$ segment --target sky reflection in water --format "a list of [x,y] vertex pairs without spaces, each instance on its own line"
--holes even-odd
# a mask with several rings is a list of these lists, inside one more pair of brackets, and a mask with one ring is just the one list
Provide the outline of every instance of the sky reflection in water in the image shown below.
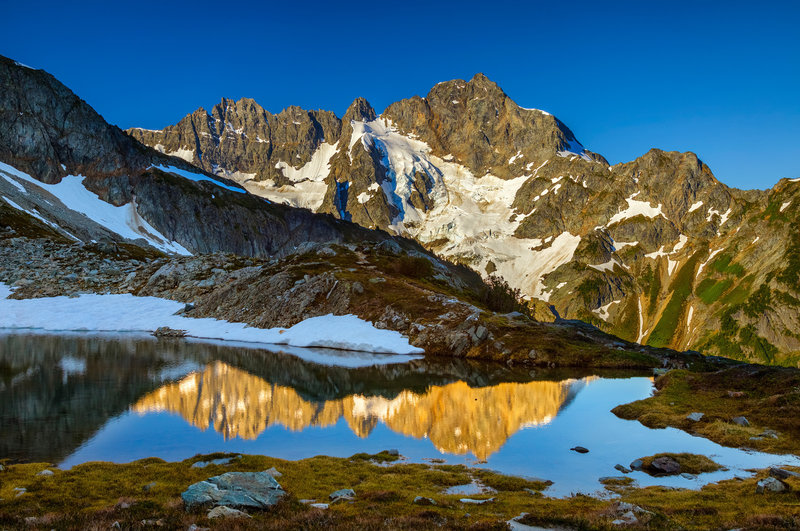
[[[358,452],[374,453],[394,447],[412,462],[432,458],[555,481],[548,492],[554,495],[598,491],[600,477],[619,475],[613,465],[662,451],[703,453],[730,469],[694,478],[652,478],[642,473],[631,474],[641,486],[654,484],[693,487],[777,463],[800,465],[800,459],[729,449],[673,429],[651,430],[634,421],[621,420],[609,412],[614,406],[646,397],[652,392],[652,379],[639,376],[619,378],[558,374],[544,380],[500,366],[451,360],[418,360],[408,364],[354,368],[322,366],[282,354],[212,345],[160,342],[139,338],[93,338],[50,336],[0,336],[0,362],[11,367],[11,377],[0,382],[0,419],[3,425],[0,448],[16,459],[49,459],[67,467],[94,460],[125,462],[152,456],[178,461],[200,453],[219,451],[263,454],[292,460],[321,454],[345,457]],[[23,439],[22,430],[44,437],[55,430],[61,448],[34,448]],[[569,451],[575,444],[590,448],[588,455]],[[116,397],[116,409],[108,406],[107,395]]]

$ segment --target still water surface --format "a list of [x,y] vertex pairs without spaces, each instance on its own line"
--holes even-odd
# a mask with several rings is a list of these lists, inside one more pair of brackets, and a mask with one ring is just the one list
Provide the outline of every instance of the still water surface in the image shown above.
[[[641,485],[661,484],[691,488],[774,464],[800,464],[798,457],[752,453],[723,447],[674,429],[653,430],[610,414],[612,407],[651,395],[652,379],[635,373],[514,370],[503,365],[455,360],[418,359],[398,364],[396,358],[320,350],[273,348],[180,341],[158,341],[144,335],[0,335],[0,456],[20,461],[49,461],[66,468],[88,461],[124,462],[154,456],[173,461],[217,451],[263,454],[286,459],[299,459],[321,454],[346,457],[358,452],[376,453],[393,447],[412,462],[436,459],[555,481],[547,493],[559,495],[600,490],[599,477],[620,475],[613,467],[659,451],[704,453],[730,469],[694,478],[652,478],[640,472],[630,475]],[[576,444],[590,448],[588,455],[569,451]]]

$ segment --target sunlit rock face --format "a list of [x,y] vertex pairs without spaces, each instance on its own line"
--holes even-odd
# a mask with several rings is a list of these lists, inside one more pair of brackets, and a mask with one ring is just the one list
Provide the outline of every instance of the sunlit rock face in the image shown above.
[[330,427],[344,417],[351,430],[360,437],[368,437],[379,421],[397,433],[418,438],[427,437],[440,451],[455,454],[471,453],[479,459],[485,459],[501,448],[508,438],[522,428],[548,423],[588,380],[538,381],[523,383],[502,383],[490,386],[474,388],[461,381],[440,386],[431,386],[424,392],[402,391],[393,398],[355,394],[336,400],[310,401],[300,396],[293,388],[269,383],[257,376],[217,361],[177,382],[168,384],[147,395],[131,407],[138,413],[161,411],[177,413],[193,425],[204,430],[211,427],[226,438],[255,439],[270,426],[281,426],[294,432],[310,427]]

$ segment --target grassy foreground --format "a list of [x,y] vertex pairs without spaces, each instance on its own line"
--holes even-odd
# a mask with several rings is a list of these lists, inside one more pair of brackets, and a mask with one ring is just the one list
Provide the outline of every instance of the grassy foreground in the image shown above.
[[[766,452],[800,454],[800,370],[789,368],[745,365],[708,373],[695,373],[683,370],[671,371],[655,380],[657,391],[652,397],[616,407],[612,412],[625,419],[635,419],[652,428],[674,427],[702,436],[725,446],[747,447]],[[731,420],[743,415],[750,425],[742,427]],[[702,419],[695,422],[686,417],[693,412],[703,413]]]
[[[526,512],[525,523],[542,525],[556,524],[576,529],[620,529],[611,522],[619,517],[618,501],[579,495],[564,499],[552,499],[540,494],[547,484],[459,466],[387,463],[392,458],[386,454],[354,456],[348,459],[321,457],[289,462],[263,456],[242,456],[228,465],[211,465],[204,468],[192,468],[192,463],[224,456],[216,453],[170,464],[154,457],[127,464],[89,463],[46,476],[38,475],[47,464],[10,464],[0,474],[0,528],[55,529],[110,529],[117,522],[122,529],[168,528],[187,529],[192,525],[224,529],[464,529],[505,529],[507,520]],[[610,485],[605,487],[621,495],[620,501],[636,504],[649,512],[640,514],[639,522],[625,529],[787,529],[800,527],[800,479],[788,480],[794,491],[781,494],[755,494],[755,484],[758,478],[727,481],[695,491]],[[270,512],[252,513],[253,519],[209,520],[204,513],[186,513],[179,494],[194,482],[229,471],[260,471],[275,466],[283,475],[278,479],[289,495]],[[475,479],[498,492],[468,497],[480,499],[494,497],[494,501],[479,506],[458,501],[465,496],[442,494],[446,487],[469,483]],[[329,493],[341,488],[353,488],[357,495],[354,502],[336,504],[325,510],[312,508],[300,501],[307,498],[327,503]],[[422,506],[412,503],[416,496],[431,497],[437,505]],[[19,496],[14,488],[28,489]]]

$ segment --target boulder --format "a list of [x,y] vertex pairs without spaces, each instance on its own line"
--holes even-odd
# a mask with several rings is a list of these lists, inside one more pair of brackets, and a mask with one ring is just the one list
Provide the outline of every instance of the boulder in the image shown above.
[[632,470],[620,464],[616,464],[614,468],[619,471],[625,474],[631,473]]
[[643,469],[643,460],[641,459],[637,459],[630,463],[630,468],[635,471],[639,471]]
[[272,476],[264,472],[229,472],[194,484],[181,494],[187,511],[202,507],[225,506],[233,508],[266,509],[277,504],[286,493]]
[[750,425],[749,421],[743,416],[738,416],[733,418],[732,418],[731,422],[740,426],[745,427],[749,427]]
[[673,457],[663,456],[655,459],[651,462],[647,471],[654,475],[676,475],[680,473],[681,469],[680,465]]
[[767,477],[757,482],[756,489],[756,493],[762,494],[767,492],[776,493],[787,492],[791,490],[790,486],[781,480],[774,477]]
[[587,453],[590,451],[586,448],[581,446],[576,446],[572,448],[569,450],[574,451],[583,454]]

